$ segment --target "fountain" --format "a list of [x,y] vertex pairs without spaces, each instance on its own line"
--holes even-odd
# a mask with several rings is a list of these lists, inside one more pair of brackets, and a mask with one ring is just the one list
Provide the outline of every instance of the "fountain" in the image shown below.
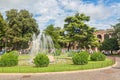
[[[54,44],[50,36],[46,35],[42,32],[43,33],[41,33],[37,36],[34,34],[32,38],[32,41],[30,55],[31,57],[30,62],[34,60],[33,59],[38,53],[42,53],[46,54],[50,53],[50,54],[55,52]],[[48,58],[49,56],[50,62],[51,62],[55,61],[54,60],[52,55],[51,57],[49,54]]]

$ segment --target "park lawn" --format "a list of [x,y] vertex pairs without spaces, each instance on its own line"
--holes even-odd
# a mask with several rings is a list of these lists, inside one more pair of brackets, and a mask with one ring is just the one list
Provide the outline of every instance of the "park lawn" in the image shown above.
[[19,60],[30,59],[31,56],[28,54],[23,54],[18,56],[20,57],[18,58]]
[[[19,60],[30,59],[31,57],[29,54],[22,54],[22,55],[19,55]],[[59,56],[54,56],[55,58],[72,58],[67,56],[67,54],[63,54]],[[53,55],[52,55],[53,56]]]
[[89,63],[85,65],[73,65],[73,63],[71,62],[66,63],[64,64],[65,63],[61,64],[62,63],[55,64],[51,64],[47,67],[41,67],[27,66],[21,66],[7,67],[0,67],[0,73],[34,73],[49,72],[53,72],[68,71],[79,70],[83,70],[92,69],[105,67],[113,65],[114,63],[112,60],[108,59],[104,60],[106,61],[89,61]]
[[67,56],[69,55],[67,54],[62,54],[58,56],[55,56],[55,58],[72,58]]

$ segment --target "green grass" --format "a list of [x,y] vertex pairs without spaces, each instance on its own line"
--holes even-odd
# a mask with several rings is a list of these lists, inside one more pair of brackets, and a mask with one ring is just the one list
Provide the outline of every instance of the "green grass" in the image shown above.
[[58,56],[54,56],[56,57],[59,58],[64,58],[68,57],[68,54],[62,54]]
[[[0,67],[0,73],[34,73],[49,72],[54,72],[67,71],[80,70],[84,70],[91,69],[100,68],[112,65],[115,63],[111,60],[110,59],[106,59],[105,61],[90,61],[89,59],[89,63],[85,65],[73,65],[71,58],[72,57],[67,57],[67,55],[63,55],[65,54],[59,56],[55,56],[56,60],[56,64],[51,64],[47,67],[34,67],[34,65],[30,65],[28,62],[28,61],[30,58],[31,57],[27,54],[23,54],[25,55],[19,55],[19,64],[18,66],[10,67]],[[59,61],[59,59],[60,59],[62,60]],[[65,58],[65,62],[64,60]],[[58,63],[57,61],[58,60]]]
[[89,61],[89,63],[85,65],[73,65],[71,60],[69,60],[65,63],[61,64],[63,63],[51,64],[47,67],[41,67],[27,66],[21,66],[7,67],[0,67],[0,73],[34,73],[49,72],[54,72],[67,71],[80,70],[84,70],[91,69],[100,68],[112,65],[113,64],[115,63],[111,60],[109,59],[104,60],[106,61],[96,61],[92,62],[94,61]]
[[19,55],[19,60],[30,59],[30,55],[28,54],[21,54],[23,55]]

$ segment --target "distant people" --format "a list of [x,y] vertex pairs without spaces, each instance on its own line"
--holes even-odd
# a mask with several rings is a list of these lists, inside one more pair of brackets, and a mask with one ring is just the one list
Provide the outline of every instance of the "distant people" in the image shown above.
[[92,54],[93,52],[93,50],[91,49],[89,49],[89,53]]
[[120,50],[118,50],[117,53],[118,54],[120,55]]
[[111,53],[108,51],[103,50],[102,53],[106,55],[109,55]]
[[0,51],[0,54],[4,54],[5,53],[5,49],[2,48],[2,51]]

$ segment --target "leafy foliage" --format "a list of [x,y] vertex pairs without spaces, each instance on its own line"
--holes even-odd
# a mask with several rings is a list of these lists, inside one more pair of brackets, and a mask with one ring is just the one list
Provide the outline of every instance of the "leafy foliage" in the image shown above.
[[119,46],[116,38],[112,38],[108,39],[104,40],[104,41],[100,47],[100,50],[109,50],[113,51],[114,50],[118,50],[119,48]]
[[20,10],[18,13],[18,10],[14,9],[10,9],[12,10],[6,11],[6,15],[7,19],[6,18],[9,27],[6,32],[6,37],[8,41],[9,39],[8,46],[13,47],[13,49],[16,49],[23,48],[23,49],[28,47],[28,42],[30,41],[33,34],[34,33],[38,34],[39,33],[38,24],[37,25],[35,18],[34,20],[33,15],[26,10]]
[[56,48],[60,48],[59,40],[60,32],[60,28],[58,27],[54,27],[54,25],[48,25],[50,26],[46,26],[48,27],[44,30],[45,34],[51,36],[52,39],[54,43],[55,47]]
[[[119,36],[120,36],[120,23],[118,23],[114,26],[113,27],[115,31],[116,36]],[[120,37],[119,37],[119,38],[120,38]]]
[[49,60],[48,56],[44,55],[46,54],[41,54],[39,53],[34,59],[34,63],[36,66],[37,67],[47,67],[49,64]]
[[87,52],[79,52],[81,53],[77,53],[73,55],[72,59],[74,64],[79,65],[83,65],[88,63],[88,59],[89,55]]
[[90,56],[90,59],[93,61],[104,61],[106,58],[106,56],[100,52],[96,52],[94,53]]
[[3,47],[6,40],[5,39],[5,32],[7,28],[7,24],[5,20],[3,18],[2,14],[0,12],[0,46]]
[[11,66],[16,66],[18,63],[18,52],[14,51],[11,52],[7,53],[6,53],[1,56],[0,62],[0,66],[6,66],[4,67]]
[[19,52],[14,50],[15,51],[11,51],[8,53],[13,54],[17,56],[19,56]]
[[55,56],[59,56],[61,54],[61,50],[59,49],[57,49],[54,54]]
[[117,23],[117,24],[113,26],[115,35],[118,40],[119,47],[120,45],[120,20],[119,18],[119,23]]
[[84,48],[82,47],[88,47],[88,45],[95,46],[98,44],[97,39],[94,35],[93,33],[95,32],[95,28],[91,27],[84,23],[90,20],[90,17],[83,14],[76,13],[74,16],[68,16],[65,20],[64,31],[63,29],[64,36],[62,37],[62,41],[63,40],[68,43],[69,43],[68,47],[68,51],[70,47],[75,45],[75,43],[76,41],[78,45],[79,43],[79,47],[80,47]]

